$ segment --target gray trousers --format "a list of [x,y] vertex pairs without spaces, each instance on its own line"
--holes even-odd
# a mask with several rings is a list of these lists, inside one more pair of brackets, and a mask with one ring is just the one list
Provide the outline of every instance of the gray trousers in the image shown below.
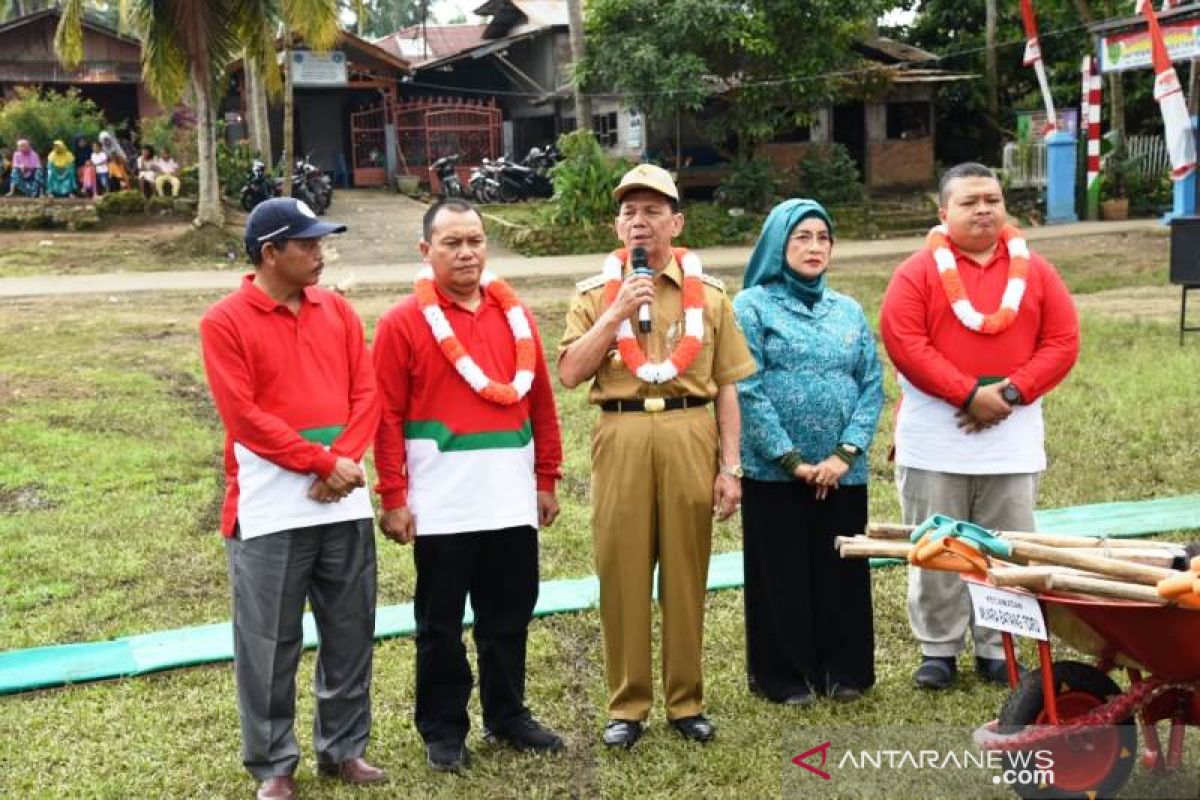
[[[896,466],[896,481],[900,496],[903,518],[905,524],[919,524],[933,514],[939,513],[991,529],[1034,531],[1034,510],[1040,474],[968,475],[936,472]],[[1000,632],[991,629],[974,627],[969,592],[957,573],[909,568],[907,600],[910,624],[924,656],[954,657],[964,648],[966,630],[971,626],[976,655],[991,659],[1004,658]]]
[[376,555],[372,520],[366,519],[278,532],[243,541],[235,537],[226,541],[232,592],[235,669],[245,768],[258,780],[295,773],[300,753],[294,733],[296,674],[303,643],[302,619],[306,600],[311,602],[320,642],[314,681],[316,700],[313,740],[319,762],[336,763],[365,754],[371,724],[370,693],[376,596]]

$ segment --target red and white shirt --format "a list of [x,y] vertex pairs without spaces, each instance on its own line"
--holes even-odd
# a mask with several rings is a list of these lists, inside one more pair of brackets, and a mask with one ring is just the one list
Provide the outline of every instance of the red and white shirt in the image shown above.
[[[897,371],[903,398],[897,410],[895,441],[897,465],[962,474],[1006,474],[1044,471],[1046,464],[1041,398],[1065,378],[1077,359],[1079,348],[1079,323],[1069,292],[1054,268],[1036,253],[1031,253],[1026,289],[1014,324],[1001,333],[989,335],[969,330],[959,321],[949,303],[932,252],[922,249],[902,263],[894,273],[883,300],[880,319],[881,338]],[[1006,378],[1019,389],[1024,402],[1002,424],[970,435],[959,430],[955,416],[982,378]],[[986,315],[998,309],[1008,280],[1009,254],[1002,239],[989,262],[980,264],[950,244],[966,293],[975,309]]]
[[247,274],[239,290],[212,306],[199,323],[204,363],[215,405],[226,429],[224,460],[227,488],[220,527],[224,536],[232,536],[236,525],[244,539],[285,530],[373,517],[368,489],[359,488],[337,503],[317,503],[306,496],[315,478],[329,477],[339,456],[359,462],[373,438],[380,416],[372,362],[366,349],[361,321],[348,302],[337,294],[315,287],[305,288],[298,314],[266,294]]
[[[484,400],[465,381],[442,352],[414,296],[406,297],[380,319],[372,347],[383,410],[375,444],[375,464],[379,479],[378,489],[385,510],[407,506],[414,515],[417,535],[447,534],[537,525],[536,491],[552,491],[561,475],[562,445],[554,398],[540,337],[531,315],[525,310],[534,338],[536,356],[535,377],[529,393],[516,404],[505,406]],[[488,295],[473,312],[438,293],[438,302],[456,336],[487,376],[504,383],[512,379],[516,365],[516,350],[512,332],[500,306]]]

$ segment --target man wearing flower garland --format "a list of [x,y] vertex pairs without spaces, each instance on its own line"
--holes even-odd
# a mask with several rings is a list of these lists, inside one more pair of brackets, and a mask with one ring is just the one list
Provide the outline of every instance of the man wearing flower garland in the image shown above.
[[[930,232],[927,246],[896,268],[880,309],[883,342],[897,370],[902,396],[896,417],[895,449],[896,477],[905,523],[916,524],[937,513],[1000,530],[1033,530],[1037,483],[1046,466],[1041,398],[1064,379],[1076,361],[1079,347],[1079,324],[1070,295],[1054,267],[1029,249],[1020,231],[1008,223],[1002,189],[993,171],[982,165],[965,162],[946,171],[940,181],[940,225]],[[957,673],[956,660],[972,617],[968,592],[956,573],[912,568],[909,573],[908,608],[912,629],[921,646],[922,661],[913,678],[919,687],[937,690],[951,685]],[[978,675],[997,684],[1008,682],[999,632],[979,627],[972,631]]]
[[553,751],[563,747],[562,739],[536,721],[524,704],[527,630],[538,594],[538,527],[551,525],[558,513],[555,486],[562,462],[561,439],[552,388],[536,326],[510,286],[486,269],[487,251],[482,219],[469,203],[455,199],[433,204],[424,217],[420,251],[426,264],[418,275],[414,292],[380,319],[373,350],[384,410],[374,449],[384,513],[380,522],[384,535],[401,544],[413,543],[417,577],[414,602],[416,622],[416,725],[426,745],[428,765],[436,770],[460,772],[469,765],[467,706],[473,679],[462,640],[462,622],[468,594],[473,608],[485,738],[522,750]]
[[[657,564],[662,633],[663,683],[668,721],[687,740],[709,741],[716,729],[704,715],[701,659],[704,605],[713,513],[722,521],[735,513],[741,496],[740,421],[735,382],[755,372],[755,362],[735,322],[730,302],[720,282],[703,274],[697,255],[670,247],[685,222],[678,209],[679,194],[669,174],[657,166],[642,164],[626,173],[613,195],[619,206],[615,231],[625,247],[607,258],[602,275],[579,284],[570,308],[559,354],[559,378],[570,389],[591,378],[589,401],[602,409],[593,433],[592,518],[609,699],[603,741],[610,746],[632,747],[640,736],[652,703],[651,650],[652,581]],[[629,261],[636,248],[642,248],[654,277],[634,275]],[[634,335],[639,306],[652,302],[649,333]],[[715,401],[715,418],[707,405]]]

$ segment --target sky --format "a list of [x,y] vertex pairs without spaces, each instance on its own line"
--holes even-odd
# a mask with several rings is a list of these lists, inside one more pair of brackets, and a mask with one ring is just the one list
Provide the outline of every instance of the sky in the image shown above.
[[[474,17],[471,13],[472,9],[479,7],[483,0],[437,0],[432,4],[433,16],[440,21],[445,21],[453,18],[460,12],[465,15],[469,23],[478,23],[484,21],[480,18]],[[905,25],[911,22],[915,14],[911,11],[897,9],[884,15],[880,20],[881,26],[888,26]]]

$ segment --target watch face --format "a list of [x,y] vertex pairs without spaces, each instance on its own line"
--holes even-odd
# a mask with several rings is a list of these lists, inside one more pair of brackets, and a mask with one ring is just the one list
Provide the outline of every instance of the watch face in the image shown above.
[[1002,391],[1002,397],[1011,404],[1019,403],[1022,398],[1018,389],[1010,384],[1004,387]]

